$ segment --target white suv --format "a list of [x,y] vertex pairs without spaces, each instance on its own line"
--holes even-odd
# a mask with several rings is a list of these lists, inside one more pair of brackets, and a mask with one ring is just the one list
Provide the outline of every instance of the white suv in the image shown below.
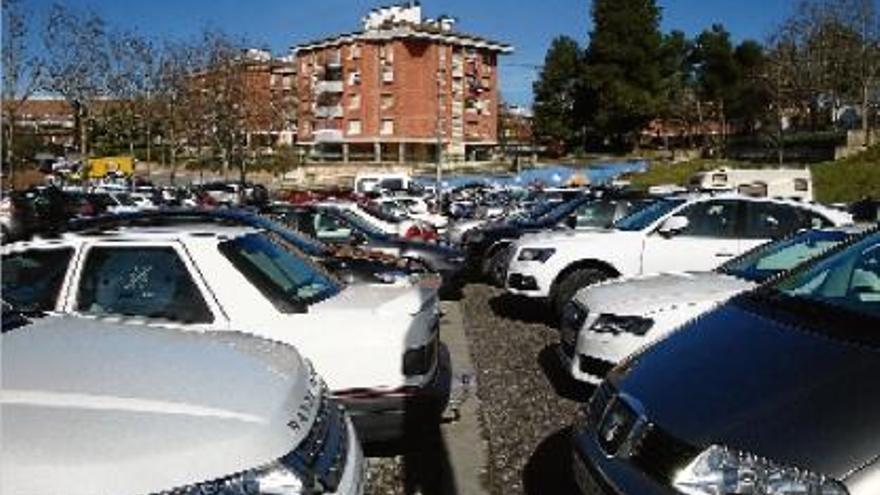
[[247,331],[266,338],[294,345],[324,376],[334,396],[349,407],[362,440],[381,440],[402,435],[405,418],[410,421],[419,412],[437,412],[448,398],[447,363],[439,358],[439,314],[436,281],[426,280],[416,285],[399,287],[360,285],[346,286],[306,258],[296,256],[279,237],[253,228],[189,224],[166,227],[136,227],[65,234],[57,239],[39,239],[7,245],[3,251],[3,297],[17,307],[95,317],[148,319],[178,328],[201,331]]
[[817,228],[849,224],[852,220],[850,214],[813,204],[764,198],[754,198],[737,195],[723,195],[664,199],[618,222],[613,229],[597,231],[548,232],[524,236],[515,245],[508,271],[507,288],[509,292],[530,297],[548,299],[557,315],[578,290],[609,278],[674,271],[707,271],[756,246],[804,228]]
[[818,257],[855,238],[865,231],[865,227],[853,225],[841,228],[810,230],[759,247],[727,262],[714,271],[664,273],[610,281],[582,289],[565,308],[560,326],[560,358],[575,380],[598,384],[609,370],[627,356],[658,341],[680,326],[723,303],[737,294],[751,290],[763,283]]

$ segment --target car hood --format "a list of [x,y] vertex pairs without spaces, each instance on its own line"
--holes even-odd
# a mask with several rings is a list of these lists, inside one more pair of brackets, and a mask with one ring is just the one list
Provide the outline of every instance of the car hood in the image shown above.
[[323,301],[310,307],[309,312],[316,317],[341,318],[347,319],[353,317],[352,313],[362,314],[367,313],[379,316],[407,314],[414,315],[422,311],[428,306],[437,304],[437,294],[440,284],[439,277],[425,277],[410,285],[387,285],[357,284],[348,286],[336,296]]
[[659,274],[613,281],[582,289],[574,298],[592,312],[622,315],[646,315],[680,307],[722,301],[747,290],[754,288],[755,284],[744,279],[713,272],[682,272]]
[[[770,312],[769,306],[758,306],[747,296],[742,296],[684,327],[642,354],[634,356],[611,373],[610,382],[642,404],[650,421],[673,436],[699,449],[715,443],[762,456],[781,464],[809,470],[841,479],[855,469],[875,460],[880,448],[880,382],[876,378],[880,372],[880,352],[877,348],[855,345],[803,328],[793,313]],[[842,330],[829,327],[830,332]]]
[[2,336],[2,471],[0,492],[8,494],[50,493],[83,494],[105,493],[128,494],[155,493],[191,483],[206,481],[267,464],[291,451],[303,438],[317,410],[313,399],[304,412],[308,419],[290,427],[308,393],[317,393],[302,360],[292,347],[236,333],[203,334],[71,318],[49,318],[10,331]]
[[526,234],[521,237],[519,242],[522,247],[552,247],[558,245],[569,243],[579,243],[587,241],[623,241],[629,239],[636,240],[641,238],[641,233],[637,232],[632,232],[618,231],[611,229],[579,230],[566,229],[568,230],[550,230]]

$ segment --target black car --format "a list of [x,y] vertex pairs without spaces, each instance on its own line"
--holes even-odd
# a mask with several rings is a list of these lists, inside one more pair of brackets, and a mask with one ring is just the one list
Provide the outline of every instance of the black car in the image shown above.
[[275,205],[265,213],[272,218],[306,235],[326,244],[361,247],[368,250],[386,253],[403,259],[417,261],[428,270],[438,273],[443,277],[444,285],[448,288],[457,284],[463,269],[463,255],[459,250],[445,245],[420,242],[387,235],[346,211],[326,205]]
[[678,494],[696,495],[711,494],[860,495],[877,494],[880,477],[880,306],[880,233],[876,228],[781,279],[739,297],[692,322],[648,350],[631,357],[614,370],[595,393],[574,429],[574,477],[584,493],[643,495]]
[[502,221],[488,224],[465,233],[462,244],[465,252],[467,265],[497,285],[503,285],[508,260],[506,250],[515,240],[528,233],[557,228],[607,228],[612,226],[616,221],[629,215],[647,205],[650,200],[636,193],[621,193],[585,192],[575,198],[548,208],[537,208],[535,213],[514,216]]

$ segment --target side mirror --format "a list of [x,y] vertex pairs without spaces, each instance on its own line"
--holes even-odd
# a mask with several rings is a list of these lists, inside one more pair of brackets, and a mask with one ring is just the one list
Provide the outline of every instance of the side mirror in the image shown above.
[[685,230],[689,225],[689,221],[687,217],[681,216],[672,216],[665,221],[659,228],[658,233],[664,237],[669,238],[678,234]]

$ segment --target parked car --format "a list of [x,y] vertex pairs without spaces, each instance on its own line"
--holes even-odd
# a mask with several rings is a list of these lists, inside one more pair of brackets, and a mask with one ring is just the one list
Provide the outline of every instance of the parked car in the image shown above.
[[464,267],[464,255],[457,249],[441,244],[420,242],[386,234],[358,217],[336,208],[322,205],[306,205],[286,206],[276,205],[268,213],[270,217],[308,236],[330,245],[360,247],[369,251],[381,252],[403,259],[413,260],[423,265],[426,269],[441,274],[445,287],[454,287],[460,281]]
[[722,195],[663,199],[616,223],[613,229],[584,232],[552,232],[526,235],[518,241],[508,269],[507,288],[512,293],[528,297],[549,300],[556,315],[560,315],[565,304],[582,288],[612,278],[673,271],[707,271],[756,246],[803,229],[844,225],[853,222],[850,214],[818,205],[786,200],[747,197],[738,195]]
[[403,217],[407,217],[419,222],[429,225],[438,233],[442,233],[446,228],[448,224],[448,220],[445,216],[431,212],[429,207],[426,201],[420,197],[408,196],[387,196],[374,200],[379,207],[395,216]]
[[388,236],[395,236],[412,240],[435,241],[439,238],[433,227],[422,222],[396,216],[374,204],[370,203],[336,202],[324,202],[319,205],[326,209],[338,209],[343,215],[355,218]]
[[606,373],[627,356],[663,338],[675,329],[740,293],[751,290],[775,277],[828,252],[834,247],[863,232],[865,227],[848,226],[839,228],[805,231],[781,240],[762,245],[724,264],[714,271],[666,273],[617,280],[584,288],[566,306],[560,326],[560,358],[575,380],[596,384],[604,378]]
[[357,436],[346,414],[328,394],[321,379],[293,347],[235,332],[205,334],[71,317],[29,319],[4,309],[2,343],[2,415],[3,447],[0,451],[0,491],[5,495],[63,494],[73,495],[170,493],[191,495],[207,493],[280,493],[299,494],[330,493],[358,495],[364,490],[364,463]]
[[141,212],[130,214],[104,216],[74,221],[67,225],[70,230],[80,231],[129,226],[152,227],[167,227],[189,223],[205,224],[215,222],[222,225],[242,225],[264,230],[274,235],[276,239],[285,242],[301,256],[307,257],[347,283],[361,283],[385,285],[392,284],[408,285],[426,277],[430,274],[420,263],[383,253],[366,251],[356,247],[342,249],[322,243],[264,215],[241,209],[164,209],[158,212]]
[[401,437],[406,421],[436,421],[448,397],[448,365],[439,344],[439,312],[436,283],[429,280],[406,286],[346,285],[263,230],[209,223],[166,227],[130,227],[64,234],[60,237],[10,244],[2,250],[3,295],[20,307],[86,316],[139,318],[164,321],[180,329],[215,332],[244,331],[296,346],[315,366],[328,383],[333,395],[348,406],[364,441]]
[[880,366],[880,234],[876,229],[837,252],[757,290],[740,295],[618,366],[597,390],[574,428],[574,475],[583,493],[712,495],[716,494],[875,495],[880,468],[876,432],[880,415],[880,382],[874,378]]
[[510,259],[510,248],[514,241],[527,234],[552,230],[583,230],[609,228],[617,221],[650,204],[650,200],[637,194],[611,193],[601,197],[597,194],[585,194],[578,198],[564,202],[536,217],[515,216],[503,221],[490,223],[470,231],[463,238],[463,247],[469,267],[478,270],[494,284],[503,286],[506,278],[506,272]]

